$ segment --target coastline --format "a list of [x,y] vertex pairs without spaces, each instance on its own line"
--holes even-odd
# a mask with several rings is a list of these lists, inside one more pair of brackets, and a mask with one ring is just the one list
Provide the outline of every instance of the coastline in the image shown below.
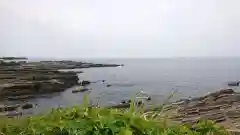
[[[86,101],[88,100],[84,97],[83,105],[70,108],[62,108],[54,109],[49,113],[41,115],[37,115],[30,117],[18,117],[18,119],[6,119],[6,117],[0,117],[4,121],[0,123],[0,132],[6,133],[11,132],[16,132],[10,128],[7,130],[3,130],[6,124],[18,129],[23,132],[31,132],[31,130],[27,130],[28,128],[32,129],[32,128],[39,132],[46,132],[45,128],[48,127],[51,132],[55,131],[56,125],[57,123],[61,124],[61,127],[66,130],[72,129],[81,132],[85,131],[85,128],[82,129],[80,123],[90,128],[97,124],[85,123],[87,119],[87,121],[96,121],[104,123],[107,122],[105,126],[111,128],[112,121],[124,121],[132,126],[135,126],[143,124],[146,129],[142,131],[150,130],[149,134],[151,133],[151,129],[155,128],[160,129],[164,131],[169,130],[169,135],[170,133],[181,134],[192,134],[200,132],[202,134],[214,133],[219,134],[227,135],[228,133],[235,134],[239,134],[239,129],[234,127],[232,124],[228,123],[223,124],[219,123],[227,119],[221,119],[219,118],[221,111],[225,111],[227,113],[231,113],[233,114],[228,114],[228,118],[236,119],[238,115],[234,115],[232,111],[227,109],[222,103],[223,101],[229,103],[229,107],[235,103],[239,103],[239,99],[240,93],[237,93],[230,89],[224,89],[217,92],[206,95],[206,96],[193,99],[188,99],[172,103],[159,108],[155,108],[154,110],[145,110],[144,112],[135,105],[133,103],[130,108],[125,110],[119,109],[107,108],[109,109],[99,107],[89,106]],[[178,113],[181,113],[184,112],[185,116],[190,117],[197,121],[192,121],[189,123],[183,122]],[[40,124],[41,128],[39,128],[39,125],[35,127],[31,126],[35,123]],[[206,109],[206,105],[215,105],[215,107],[207,107]],[[130,130],[137,131],[134,127]],[[121,125],[117,124],[116,127],[121,127]],[[147,122],[152,123],[148,126]],[[218,107],[216,103],[221,104]],[[204,112],[204,115],[198,114]],[[215,111],[215,113],[211,113],[211,111]],[[199,111],[192,111],[196,109]],[[239,123],[232,123],[236,125]],[[133,121],[138,123],[132,123]],[[90,131],[94,131],[92,128]],[[173,129],[175,132],[171,132]],[[69,121],[71,123],[69,126]],[[159,135],[159,133],[155,135]]]
[[[84,86],[89,84],[92,82],[85,80],[81,80],[78,75],[83,71],[64,71],[62,70],[71,69],[96,68],[107,67],[116,67],[124,65],[110,64],[106,64],[90,63],[74,61],[37,61],[33,62],[25,61],[16,61],[24,58],[7,57],[6,59],[4,56],[4,59],[0,61],[0,102],[3,104],[0,104],[0,111],[1,115],[14,116],[22,114],[23,109],[30,109],[28,108],[21,107],[32,103],[28,103],[28,99],[32,99],[40,97],[45,94],[49,94],[61,92],[65,91],[65,90],[74,86]],[[7,103],[11,101],[17,101],[15,102],[21,101],[21,104],[17,104]],[[36,107],[33,103],[30,108]],[[7,59],[7,61],[4,60]]]
[[[85,80],[81,84],[76,77],[76,73],[80,74],[83,72],[78,70],[77,72],[71,71],[66,72],[61,71],[61,69],[76,69],[102,67],[116,67],[122,65],[108,64],[102,64],[86,63],[74,61],[49,61],[27,62],[20,61],[21,62],[2,63],[0,71],[1,76],[4,81],[13,83],[14,87],[11,85],[4,87],[6,91],[10,90],[11,94],[16,92],[16,87],[22,89],[21,92],[16,94],[23,94],[19,96],[14,95],[12,96],[7,95],[8,100],[26,100],[30,98],[36,98],[38,95],[64,91],[67,88],[71,87],[75,85],[87,85],[93,82]],[[194,123],[199,119],[205,118],[210,119],[218,123],[222,124],[229,123],[229,119],[233,118],[238,118],[238,109],[236,106],[238,106],[238,99],[239,93],[235,92],[231,90],[227,90],[223,93],[220,89],[220,92],[216,92],[215,96],[210,94],[205,96],[192,99],[187,99],[172,103],[168,103],[165,107],[164,112],[169,113],[167,112],[175,111],[178,113],[170,113],[169,119],[183,123],[189,124]],[[33,109],[35,105],[30,105],[27,103],[22,104],[8,105],[4,105],[0,106],[1,110],[5,110],[0,114],[12,117],[19,115],[23,115],[17,110],[22,110],[23,106],[28,106]],[[47,89],[43,89],[46,91],[35,91],[36,87],[34,87],[35,83],[42,83]],[[131,105],[127,103],[122,103],[118,102],[120,103],[114,106],[110,106],[109,108],[122,108],[121,105],[125,108]],[[159,106],[152,110],[148,110],[148,112],[155,112],[159,111]],[[4,113],[9,110],[13,110],[18,112],[12,113]],[[31,92],[33,91],[37,93],[33,93],[27,94],[23,92]],[[226,112],[221,112],[222,108],[228,111]],[[231,125],[230,123],[231,127],[235,127],[237,129],[236,125]],[[209,113],[210,117],[205,115]],[[75,92],[83,92],[82,90]],[[60,83],[63,81],[64,85]],[[59,88],[66,87],[63,89]],[[226,116],[224,115],[229,114]],[[240,119],[240,113],[239,116]]]

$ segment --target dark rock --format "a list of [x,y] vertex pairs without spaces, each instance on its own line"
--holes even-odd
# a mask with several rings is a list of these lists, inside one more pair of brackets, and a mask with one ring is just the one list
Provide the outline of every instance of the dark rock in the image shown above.
[[29,103],[27,103],[21,106],[23,110],[29,109],[33,108],[33,105]]
[[84,80],[80,82],[80,86],[81,85],[83,86],[88,85],[92,83],[89,81]]
[[113,106],[109,107],[112,108],[117,109],[122,108],[129,108],[130,106],[130,104],[128,103],[122,103],[124,104],[120,104]]
[[107,87],[111,87],[113,85],[109,84],[107,85],[105,86]]
[[14,111],[21,105],[9,105],[4,107],[5,111]]
[[2,88],[0,88],[1,92],[0,95],[1,99],[8,97],[20,96],[25,95],[43,94],[46,93],[59,92],[64,90],[74,85],[77,85],[78,83],[78,75],[77,77],[76,73],[63,73],[57,72],[59,73],[54,73],[50,72],[52,73],[45,73],[41,75],[39,74],[32,73],[27,75],[19,76],[20,80],[12,82],[6,85],[2,85]]
[[19,66],[20,64],[21,63],[12,61],[10,62],[0,61],[0,66]]
[[27,58],[25,57],[0,57],[0,59],[5,60],[27,60]]
[[131,100],[123,100],[122,99],[121,104],[130,103],[131,103]]
[[[131,104],[132,101],[130,100],[122,100],[120,104],[109,107],[112,108],[129,108]],[[136,101],[135,104],[137,106],[139,106],[143,104],[144,103],[141,99],[140,101]]]
[[120,104],[123,104],[128,103],[124,100],[120,102],[122,103]]
[[240,81],[235,81],[237,82],[230,82],[229,81],[228,86],[239,86],[240,85]]
[[4,112],[13,111],[17,110],[20,106],[21,105],[16,104],[18,105],[4,105],[0,106],[0,112]]
[[149,95],[146,100],[149,101],[151,100],[151,97]]
[[202,117],[202,119],[211,120],[215,122],[221,122],[226,120],[225,115],[221,112],[217,112],[215,113],[209,113],[206,115]]
[[72,90],[72,93],[75,93],[88,91],[91,89],[86,88],[82,88],[77,90]]
[[138,106],[143,104],[143,101],[137,101],[137,104]]

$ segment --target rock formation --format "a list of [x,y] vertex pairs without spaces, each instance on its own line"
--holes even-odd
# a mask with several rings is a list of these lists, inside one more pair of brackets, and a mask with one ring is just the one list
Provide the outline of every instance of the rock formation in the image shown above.
[[[77,72],[72,71],[66,72],[59,72],[63,69],[87,68],[94,67],[115,67],[121,65],[109,64],[99,64],[87,63],[72,61],[51,61],[29,62],[18,62],[10,61],[12,62],[1,61],[0,66],[0,101],[5,99],[10,100],[15,100],[33,97],[34,99],[35,95],[62,91],[68,88],[78,84],[78,78],[77,73],[83,73],[79,71]],[[81,85],[86,85],[92,83],[89,81],[83,81]],[[12,60],[12,57],[7,58]]]
[[168,114],[166,116],[175,121],[187,124],[195,125],[199,120],[211,120],[230,129],[238,129],[240,128],[239,123],[240,125],[240,93],[235,92],[231,89],[225,89],[218,91],[207,95],[202,97],[190,99],[182,100],[171,104],[164,107],[164,114]]

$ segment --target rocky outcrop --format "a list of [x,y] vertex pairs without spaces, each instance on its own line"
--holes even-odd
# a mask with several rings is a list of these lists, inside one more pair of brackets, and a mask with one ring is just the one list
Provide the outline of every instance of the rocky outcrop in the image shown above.
[[89,81],[84,80],[79,83],[81,86],[85,86],[91,84],[91,82]]
[[230,82],[229,81],[228,86],[239,86],[240,85],[240,81],[235,81],[237,82]]
[[[77,73],[83,73],[80,71],[61,71],[61,69],[89,68],[92,67],[115,67],[121,65],[111,64],[98,64],[88,63],[73,61],[51,61],[29,62],[24,61],[20,62],[9,61],[3,61],[6,59],[11,60],[16,58],[13,57],[6,57],[0,61],[0,101],[5,99],[10,100],[16,100],[21,99],[32,98],[36,97],[36,95],[55,92],[59,92],[64,90],[75,85],[79,85],[78,81],[78,77]],[[92,82],[84,80],[80,83],[84,86],[89,84]]]
[[20,109],[26,110],[27,109],[33,108],[33,104],[27,103],[23,103],[25,104],[21,104],[9,105],[0,105],[0,112],[7,112],[16,111]]
[[25,57],[0,57],[0,59],[5,60],[27,60],[27,58]]
[[0,105],[0,116],[14,117],[16,116],[23,115],[25,112],[25,110],[32,109],[35,107],[33,104],[29,103],[21,103],[23,104],[8,105]]
[[43,68],[35,65],[34,67],[14,66],[4,66],[4,67],[0,65],[0,100],[6,99],[9,100],[13,99],[14,100],[18,100],[16,99],[21,98],[36,97],[33,95],[63,91],[67,88],[71,87],[78,84],[78,77],[76,73],[72,72],[61,72],[55,69],[47,68],[45,67]]
[[240,93],[236,92],[235,92],[231,89],[225,89],[218,91],[207,95],[202,97],[184,100],[183,100],[167,105],[164,108],[164,114],[165,114],[170,118],[175,121],[187,124],[195,125],[199,120],[211,120],[219,124],[231,129],[239,129],[240,127],[237,127],[238,124],[240,124],[240,112]]
[[63,73],[59,72],[51,73],[53,72],[39,74],[33,71],[20,75],[22,76],[18,76],[19,73],[13,74],[11,74],[6,77],[6,75],[5,74],[5,79],[1,81],[2,83],[0,87],[0,95],[1,99],[6,99],[9,97],[14,97],[26,95],[42,94],[47,93],[57,92],[65,90],[65,89],[78,84],[78,76],[74,73]]
[[0,112],[14,111],[21,106],[17,104],[18,105],[0,105]]
[[111,87],[112,85],[111,84],[107,84],[106,87]]
[[57,69],[71,69],[84,68],[101,67],[117,67],[122,65],[114,64],[103,64],[87,63],[83,62],[71,61],[41,61],[39,62],[32,62],[28,64],[31,65],[37,65],[35,64],[42,66],[42,67],[46,67],[54,69],[54,68]]
[[20,107],[24,110],[33,108],[33,105],[29,103],[25,103],[27,104],[24,104]]
[[73,93],[83,92],[88,91],[92,89],[84,88],[77,88],[79,89],[72,90],[72,94]]

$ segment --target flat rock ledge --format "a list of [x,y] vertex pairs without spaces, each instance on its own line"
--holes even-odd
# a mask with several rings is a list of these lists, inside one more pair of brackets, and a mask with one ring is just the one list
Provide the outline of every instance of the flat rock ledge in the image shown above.
[[[163,110],[163,116],[171,119],[174,121],[186,124],[190,124],[192,125],[196,124],[199,120],[211,120],[222,126],[223,126],[233,131],[240,131],[240,93],[236,92],[231,89],[223,89],[216,92],[212,93],[211,93],[205,96],[196,98],[183,100],[178,101],[165,106]],[[157,109],[152,110],[153,112],[158,110],[160,108],[155,108]]]
[[26,98],[34,97],[34,95],[50,93],[63,91],[64,90],[74,85],[78,85],[78,77],[76,73],[65,73],[57,71],[48,70],[44,71],[37,71],[37,69],[33,69],[26,71],[19,70],[13,69],[13,71],[5,72],[1,73],[1,68],[0,71],[0,100],[14,100]]
[[[66,69],[86,68],[97,67],[116,67],[121,65],[111,64],[100,64],[88,63],[73,61],[41,61],[37,62],[21,61],[17,62],[13,61],[8,62],[0,59],[0,100],[19,100],[31,98],[35,98],[37,95],[63,91],[66,89],[71,87],[75,85],[79,85],[78,73],[83,73],[80,71],[60,71]],[[11,57],[6,57],[9,59],[14,59]],[[84,85],[89,82],[85,81]]]

